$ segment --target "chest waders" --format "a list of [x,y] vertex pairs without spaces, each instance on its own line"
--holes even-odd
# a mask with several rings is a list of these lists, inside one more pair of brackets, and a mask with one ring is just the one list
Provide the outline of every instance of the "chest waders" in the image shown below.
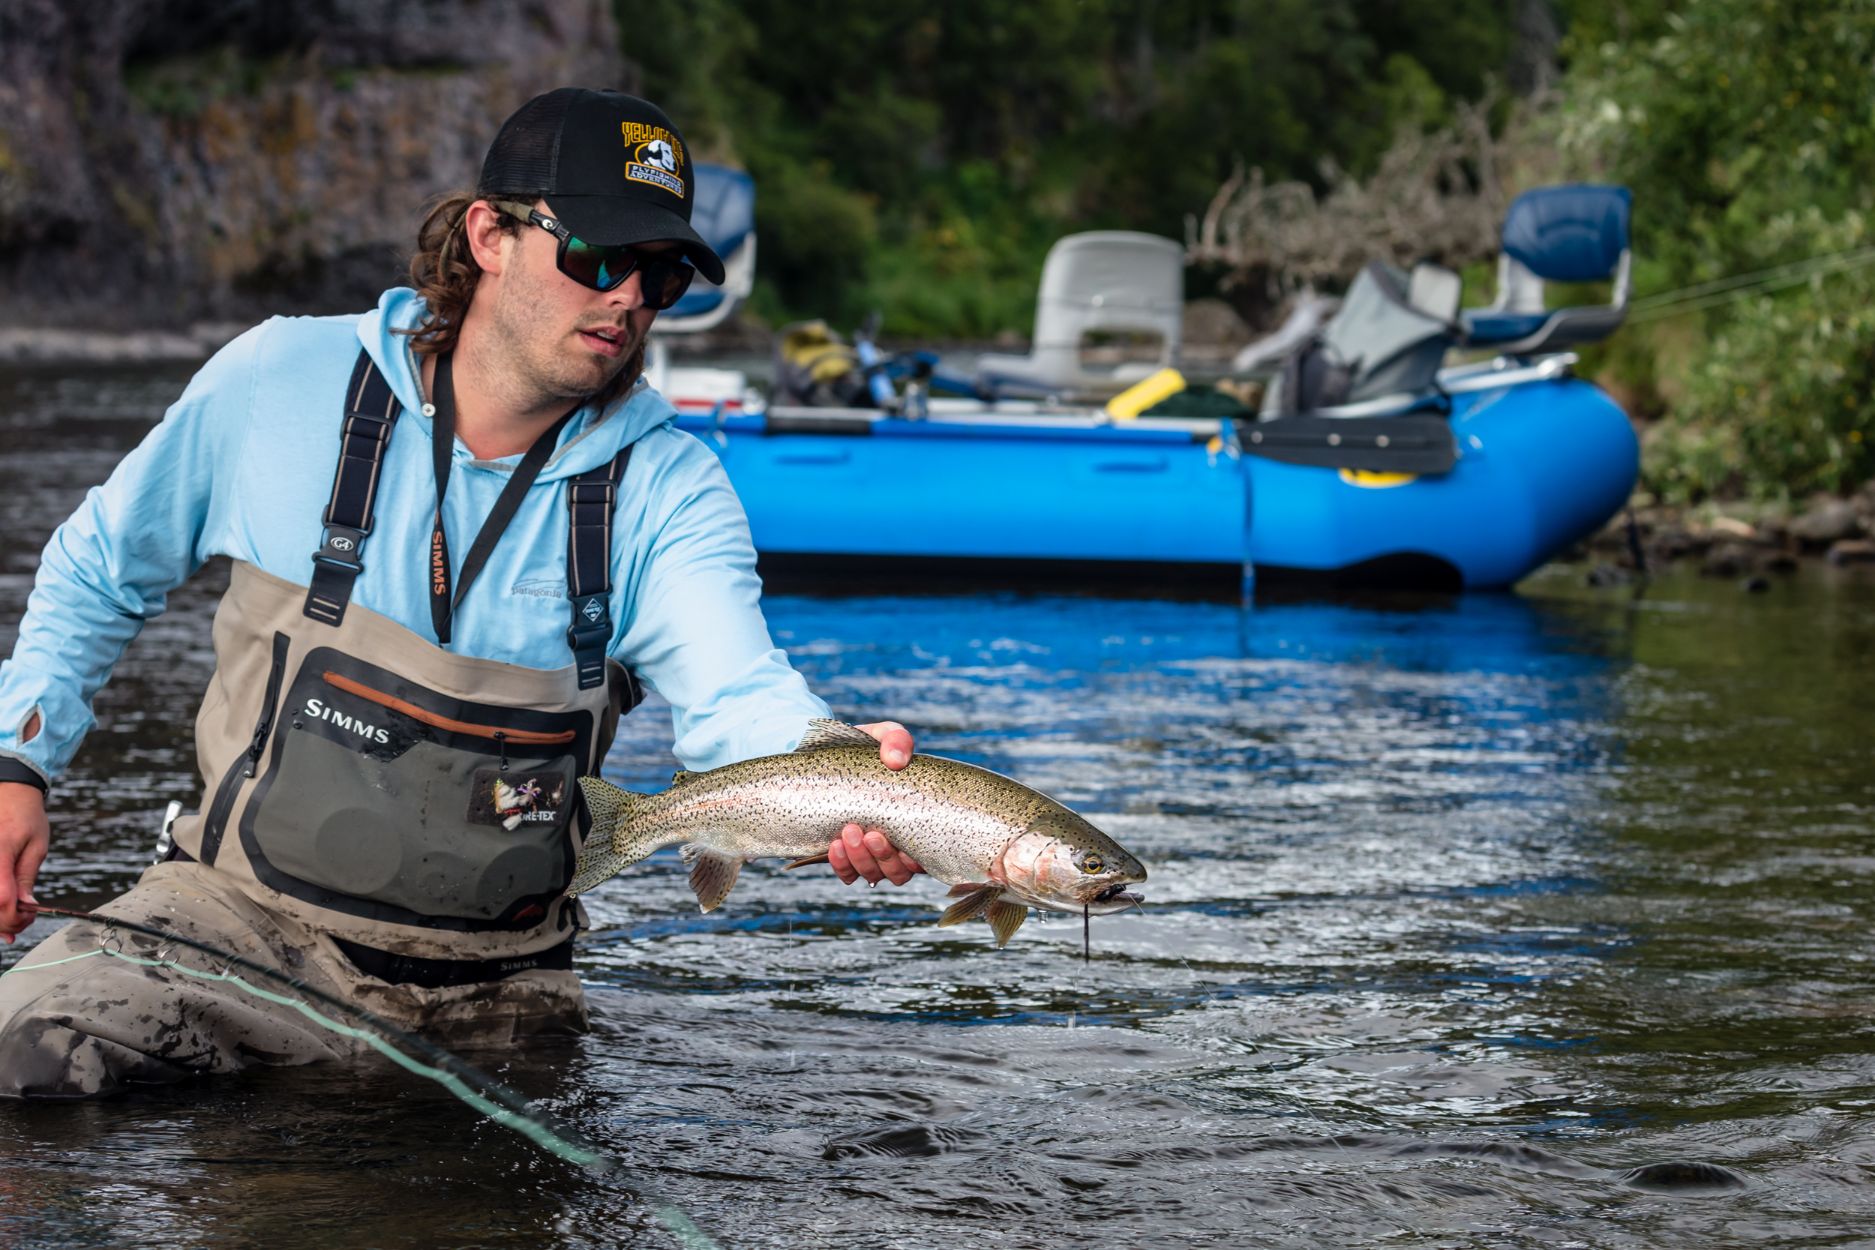
[[[176,822],[178,854],[232,876],[255,900],[333,938],[360,969],[388,981],[446,984],[493,978],[529,968],[569,968],[578,905],[563,896],[586,831],[575,778],[598,771],[621,716],[641,697],[627,670],[608,658],[611,527],[617,494],[631,450],[566,484],[570,665],[549,671],[461,656],[349,600],[363,562],[384,457],[400,405],[368,356],[361,353],[346,395],[340,454],[309,589],[237,562],[213,626],[217,667],[197,718],[197,753],[206,784],[202,811]],[[446,642],[448,614],[517,506],[527,482],[511,483],[472,549],[453,603],[440,518],[452,435],[445,416],[438,426],[439,496],[435,551],[440,551],[438,633]],[[551,449],[555,426],[517,470],[530,482]]]

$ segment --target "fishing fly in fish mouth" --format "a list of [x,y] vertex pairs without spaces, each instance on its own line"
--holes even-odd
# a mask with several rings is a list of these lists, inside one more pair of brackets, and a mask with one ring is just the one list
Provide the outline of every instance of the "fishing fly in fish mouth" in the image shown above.
[[1090,915],[1121,911],[1143,901],[1129,886],[1146,880],[1145,866],[1110,837],[1066,806],[1018,781],[961,761],[916,753],[902,770],[883,767],[873,737],[839,721],[817,718],[795,752],[753,759],[701,773],[680,773],[664,792],[640,795],[588,776],[579,781],[593,825],[568,893],[577,896],[665,846],[681,844],[691,886],[704,913],[720,906],[734,887],[744,863],[757,858],[786,857],[791,868],[825,861],[831,835],[855,820],[882,830],[933,877],[950,885],[953,901],[937,922],[947,926],[982,917],[989,923],[999,948],[1008,942],[1033,908]]

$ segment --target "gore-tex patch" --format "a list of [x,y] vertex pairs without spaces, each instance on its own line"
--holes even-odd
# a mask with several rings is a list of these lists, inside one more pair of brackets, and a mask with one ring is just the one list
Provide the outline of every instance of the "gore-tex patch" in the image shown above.
[[566,777],[561,771],[523,773],[485,767],[473,773],[467,818],[469,824],[497,826],[513,831],[525,823],[562,824],[567,804]]

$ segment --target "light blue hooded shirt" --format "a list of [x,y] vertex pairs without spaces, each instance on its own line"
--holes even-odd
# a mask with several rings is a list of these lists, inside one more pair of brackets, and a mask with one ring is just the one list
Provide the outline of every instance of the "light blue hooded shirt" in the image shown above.
[[[145,621],[163,612],[167,594],[213,556],[228,556],[300,585],[308,584],[333,479],[345,389],[362,344],[404,406],[389,445],[353,601],[432,640],[427,554],[435,509],[431,431],[409,338],[393,331],[418,325],[424,308],[414,291],[395,287],[363,316],[272,319],[236,338],[203,366],[161,422],[53,535],[45,550],[12,657],[0,666],[0,754],[22,761],[49,782],[61,775],[94,723],[90,702]],[[675,754],[687,768],[701,770],[794,747],[811,719],[829,712],[773,645],[762,613],[747,520],[715,455],[672,424],[672,406],[642,381],[621,402],[578,411],[454,616],[449,651],[542,670],[569,665],[565,479],[600,466],[636,443],[620,491],[612,539],[611,654],[672,704]],[[458,440],[445,505],[446,532],[457,568],[520,457],[481,462]],[[43,725],[31,742],[20,736],[36,711]]]

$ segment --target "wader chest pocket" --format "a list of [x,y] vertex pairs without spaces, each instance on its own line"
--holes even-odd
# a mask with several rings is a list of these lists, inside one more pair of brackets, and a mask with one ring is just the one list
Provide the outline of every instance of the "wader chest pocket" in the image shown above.
[[575,783],[591,741],[591,718],[586,712],[549,712],[465,703],[328,649],[318,649],[302,662],[277,720],[268,762],[240,824],[244,846],[260,880],[283,893],[374,918],[455,928],[524,928],[535,924],[572,877]]

